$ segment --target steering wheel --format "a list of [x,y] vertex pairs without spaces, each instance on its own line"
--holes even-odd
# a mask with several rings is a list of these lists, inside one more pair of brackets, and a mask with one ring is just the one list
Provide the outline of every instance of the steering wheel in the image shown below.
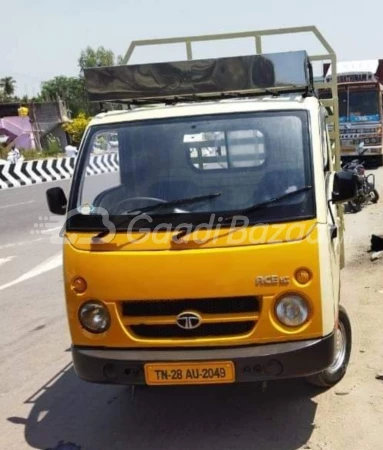
[[[132,197],[130,198],[125,198],[116,204],[112,209],[111,214],[114,215],[118,215],[130,211],[134,211],[134,203],[147,202],[153,202],[154,204],[163,203],[167,203],[166,200],[153,197]],[[137,206],[137,213],[142,207],[150,206],[146,204]]]

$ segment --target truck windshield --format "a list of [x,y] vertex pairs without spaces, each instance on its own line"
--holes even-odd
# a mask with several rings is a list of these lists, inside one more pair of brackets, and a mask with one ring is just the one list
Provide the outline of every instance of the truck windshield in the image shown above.
[[379,92],[374,89],[367,89],[343,86],[339,87],[338,96],[339,94],[339,116],[341,122],[347,122],[376,121],[380,120],[379,103]]
[[377,116],[377,120],[379,120],[379,101],[378,92],[374,90],[370,90],[366,91],[362,90],[363,91],[349,91],[349,112],[350,118],[356,117]]
[[347,91],[339,90],[338,94],[339,98],[339,117],[344,120],[343,121],[347,119],[348,115],[348,98]]
[[[122,224],[125,229],[129,223],[129,218],[136,223],[140,211],[153,218],[153,226],[165,218],[173,224],[205,222],[210,215],[226,216],[232,212],[249,210],[249,222],[274,222],[312,217],[315,211],[312,190],[304,190],[296,195],[284,195],[312,185],[310,136],[308,124],[308,113],[304,111],[287,111],[172,118],[91,127],[81,152],[78,167],[72,189],[70,209],[77,211],[70,219],[76,228],[97,229],[97,217],[106,212],[117,225]],[[280,197],[280,201],[270,203],[269,207],[251,212],[250,206]]]

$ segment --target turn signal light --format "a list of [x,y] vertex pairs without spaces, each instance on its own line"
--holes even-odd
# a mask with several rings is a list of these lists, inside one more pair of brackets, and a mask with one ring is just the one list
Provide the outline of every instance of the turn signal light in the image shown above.
[[73,279],[71,286],[73,290],[76,294],[83,294],[87,289],[87,284],[85,279],[80,277]]
[[311,281],[312,277],[312,275],[310,271],[306,269],[298,269],[295,274],[295,278],[298,283],[302,285],[306,285],[307,284]]

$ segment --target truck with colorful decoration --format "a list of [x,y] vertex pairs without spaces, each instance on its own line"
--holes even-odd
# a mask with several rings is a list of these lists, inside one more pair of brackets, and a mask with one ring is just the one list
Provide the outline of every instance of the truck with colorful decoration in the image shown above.
[[[341,149],[341,159],[346,160],[354,159],[358,155],[357,148],[361,143],[364,147],[363,159],[369,164],[381,166],[383,162],[382,134],[383,126],[383,60],[363,60],[361,61],[341,62],[337,64],[337,76],[339,103],[339,114]],[[324,64],[324,71],[325,82],[330,82],[333,78],[332,64]],[[321,92],[321,99],[332,95],[327,89]]]

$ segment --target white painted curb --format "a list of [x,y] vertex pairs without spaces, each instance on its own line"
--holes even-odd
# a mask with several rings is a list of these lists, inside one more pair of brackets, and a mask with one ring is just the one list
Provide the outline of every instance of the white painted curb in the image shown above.
[[[16,163],[10,163],[0,164],[0,190],[42,183],[68,179],[72,178],[76,162],[76,157],[67,158],[53,158],[41,160],[28,161]],[[92,156],[87,167],[87,175],[93,175],[114,172],[119,169],[118,160],[118,155],[115,153]]]

